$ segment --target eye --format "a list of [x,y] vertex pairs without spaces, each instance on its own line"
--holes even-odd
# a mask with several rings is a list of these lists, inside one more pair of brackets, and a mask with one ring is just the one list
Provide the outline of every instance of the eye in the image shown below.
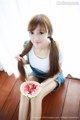
[[44,34],[44,32],[40,32],[40,34]]
[[30,31],[30,34],[34,34],[34,32],[32,31]]

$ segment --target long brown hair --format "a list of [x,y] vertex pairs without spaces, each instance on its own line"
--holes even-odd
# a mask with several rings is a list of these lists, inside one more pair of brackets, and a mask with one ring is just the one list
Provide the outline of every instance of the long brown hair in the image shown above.
[[[34,16],[30,21],[28,25],[28,31],[33,32],[31,31],[35,30],[38,25],[40,25],[41,30],[45,31],[46,33],[48,29],[48,34],[49,34],[48,38],[49,38],[51,42],[50,51],[49,59],[50,63],[49,61],[50,65],[50,68],[48,72],[47,78],[52,77],[59,72],[59,53],[58,48],[55,41],[52,39],[52,35],[53,31],[51,23],[49,19],[46,15],[42,14],[41,14]],[[26,54],[28,53],[32,46],[32,44],[30,40],[29,42],[24,49],[20,55],[22,57]],[[25,76],[25,72],[22,61],[19,61],[18,64],[18,68],[21,75],[25,77],[22,78],[25,78],[26,74]]]

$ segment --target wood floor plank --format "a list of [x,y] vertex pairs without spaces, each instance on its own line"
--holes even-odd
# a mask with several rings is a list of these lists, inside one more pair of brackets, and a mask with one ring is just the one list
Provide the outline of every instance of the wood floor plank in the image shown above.
[[[60,88],[55,91],[52,92],[43,99],[42,108],[42,119],[40,120],[80,120],[80,81],[78,80],[69,79],[67,78],[65,82]],[[18,120],[19,103],[20,97],[20,90],[19,90],[21,82],[20,78],[17,80],[14,75],[9,76],[5,73],[7,72],[0,72],[0,120]]]
[[44,120],[45,117],[45,120],[51,119],[54,120],[59,120],[61,116],[62,112],[63,106],[64,103],[67,90],[68,84],[69,81],[66,79],[64,84],[60,86],[60,88],[59,89],[55,91],[50,93],[49,95],[44,98],[43,103],[42,117],[43,119],[41,120]]
[[0,116],[1,120],[11,120],[12,117],[14,113],[19,102],[20,94],[20,82],[17,80],[15,84],[8,97],[4,105],[3,106],[2,111],[1,109]]
[[0,87],[3,86],[4,82],[8,77],[8,74],[6,72],[2,71],[0,71]]
[[0,88],[0,97],[1,95],[0,100],[0,112],[8,96],[11,91],[12,88],[16,81],[15,76],[13,74],[10,76],[8,76],[7,80],[6,78],[4,83]]
[[0,76],[1,76],[3,72],[4,74],[4,71],[0,71]]
[[67,93],[65,102],[62,115],[62,119],[60,120],[77,120],[78,118],[79,105],[80,97],[80,81],[78,80],[70,80],[69,83]]
[[80,120],[80,97],[79,100],[79,106],[78,115],[78,119],[76,120]]
[[18,120],[18,116],[19,110],[19,104],[18,104],[14,113],[11,120]]

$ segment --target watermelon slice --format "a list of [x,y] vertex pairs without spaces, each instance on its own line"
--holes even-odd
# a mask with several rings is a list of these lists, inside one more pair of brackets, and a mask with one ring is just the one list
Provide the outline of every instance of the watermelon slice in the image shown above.
[[38,82],[34,81],[25,81],[27,82],[23,82],[20,87],[20,90],[23,95],[28,97],[31,98],[32,98],[38,95],[40,92],[42,88]]

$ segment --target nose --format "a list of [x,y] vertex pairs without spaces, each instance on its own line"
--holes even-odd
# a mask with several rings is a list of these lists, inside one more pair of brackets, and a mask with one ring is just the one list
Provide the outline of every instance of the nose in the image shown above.
[[36,42],[40,42],[40,37],[38,35],[34,35],[36,36],[33,36],[33,40]]

